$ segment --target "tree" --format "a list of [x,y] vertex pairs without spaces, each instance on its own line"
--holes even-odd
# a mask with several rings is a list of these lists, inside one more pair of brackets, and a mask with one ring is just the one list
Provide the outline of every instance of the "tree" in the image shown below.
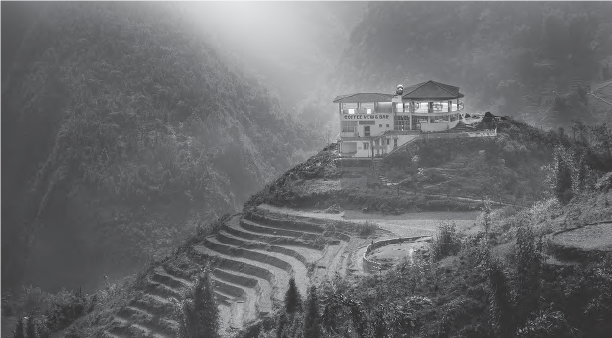
[[518,322],[522,324],[526,321],[530,314],[538,309],[539,303],[540,259],[536,247],[534,239],[534,233],[529,225],[525,225],[518,228],[517,233],[516,249],[517,267],[517,299],[516,301]]
[[305,314],[304,327],[304,338],[317,338],[321,337],[321,332],[319,316],[319,306],[317,296],[317,291],[314,285],[309,289],[308,301],[307,306],[307,310]]
[[192,338],[209,337],[213,338],[218,337],[219,323],[219,315],[217,306],[214,300],[214,295],[213,286],[210,277],[210,270],[207,268],[204,274],[200,276],[192,295],[193,299],[191,303],[187,305],[186,315],[187,319],[187,335]]
[[284,303],[285,301],[285,310],[287,314],[293,314],[297,311],[301,311],[302,307],[302,303],[301,296],[299,292],[295,283],[294,277],[291,277],[289,281],[289,287],[286,293]]
[[554,192],[556,196],[560,203],[565,204],[569,202],[573,198],[572,183],[572,173],[568,163],[566,159],[563,155],[564,150],[558,149],[555,153],[555,181]]
[[489,258],[488,267],[489,296],[490,304],[489,308],[491,320],[491,326],[496,333],[496,337],[508,338],[513,337],[515,329],[513,314],[514,311],[510,302],[510,292],[506,278],[502,269],[501,263]]
[[20,317],[17,323],[14,333],[13,337],[16,338],[24,338],[24,326],[23,319],[24,318]]
[[36,325],[34,319],[34,315],[32,314],[31,313],[26,322],[26,337],[29,338],[35,338],[37,337],[36,330]]
[[605,64],[602,68],[602,80],[605,81],[609,80],[611,77],[610,66],[609,64]]

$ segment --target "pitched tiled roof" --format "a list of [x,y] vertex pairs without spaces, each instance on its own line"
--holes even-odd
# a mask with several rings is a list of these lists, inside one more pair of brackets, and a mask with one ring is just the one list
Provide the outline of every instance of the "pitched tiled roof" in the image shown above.
[[439,100],[460,98],[464,96],[463,94],[459,93],[459,87],[448,85],[430,80],[425,82],[424,82],[405,88],[402,95],[403,98],[412,99],[437,99]]
[[370,93],[356,93],[358,94],[340,95],[334,99],[333,103],[360,103],[381,102],[391,102],[394,95],[392,94]]

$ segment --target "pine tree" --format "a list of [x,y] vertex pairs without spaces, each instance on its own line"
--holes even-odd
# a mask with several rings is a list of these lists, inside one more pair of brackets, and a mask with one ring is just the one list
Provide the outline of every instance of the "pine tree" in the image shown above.
[[515,329],[513,311],[514,313],[510,300],[510,292],[507,281],[499,262],[490,259],[488,265],[488,274],[490,293],[490,306],[489,308],[491,320],[491,325],[496,334],[497,337],[508,338],[513,337]]
[[559,150],[555,152],[555,159],[556,163],[555,172],[555,182],[554,191],[556,196],[560,203],[565,204],[569,202],[573,198],[572,183],[572,175],[571,170],[566,160],[562,154],[563,150]]
[[218,337],[219,323],[219,315],[217,306],[214,300],[214,292],[208,268],[206,272],[199,278],[193,294],[193,306],[189,306],[187,309],[188,332],[191,338],[209,337],[214,338]]
[[317,296],[316,288],[314,285],[310,288],[308,297],[307,310],[305,314],[304,327],[304,338],[317,338],[321,337],[321,333],[319,313],[319,306]]
[[282,338],[283,336],[283,332],[288,325],[289,323],[287,316],[284,312],[282,312],[279,318],[279,321],[277,325],[276,332],[276,337],[278,338]]
[[299,292],[295,283],[294,276],[289,281],[289,287],[286,293],[284,303],[285,301],[285,307],[286,313],[291,315],[297,311],[301,311],[302,307],[302,303],[301,296]]
[[24,338],[24,327],[23,318],[20,317],[17,323],[14,333],[14,338]]
[[539,255],[537,251],[534,239],[534,234],[529,225],[518,228],[517,233],[516,252],[517,262],[517,316],[518,324],[521,325],[526,321],[531,313],[537,310],[539,303]]
[[36,330],[36,325],[35,323],[33,314],[31,314],[28,318],[26,322],[26,335],[24,335],[28,338],[35,338],[37,337]]

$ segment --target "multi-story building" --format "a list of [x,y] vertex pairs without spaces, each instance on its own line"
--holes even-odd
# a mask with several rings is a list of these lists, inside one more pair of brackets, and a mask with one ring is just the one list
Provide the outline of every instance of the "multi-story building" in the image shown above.
[[367,93],[361,93],[337,96],[333,102],[339,104],[340,134],[339,150],[343,156],[364,157],[372,157],[383,156],[405,143],[417,137],[422,132],[441,132],[454,128],[461,118],[460,113],[465,105],[460,99],[465,96],[459,92],[459,88],[431,80],[404,88],[401,84],[397,88],[395,94]]

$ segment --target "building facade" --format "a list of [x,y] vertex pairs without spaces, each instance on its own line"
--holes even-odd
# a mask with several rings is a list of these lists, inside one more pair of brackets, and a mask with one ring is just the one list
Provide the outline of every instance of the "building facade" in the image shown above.
[[340,155],[351,157],[381,157],[398,147],[415,138],[421,133],[446,131],[455,127],[461,118],[461,112],[465,104],[460,100],[463,96],[457,87],[429,80],[403,89],[402,85],[398,86],[395,94],[368,93],[361,93],[337,96],[333,102],[339,104],[340,134]]

